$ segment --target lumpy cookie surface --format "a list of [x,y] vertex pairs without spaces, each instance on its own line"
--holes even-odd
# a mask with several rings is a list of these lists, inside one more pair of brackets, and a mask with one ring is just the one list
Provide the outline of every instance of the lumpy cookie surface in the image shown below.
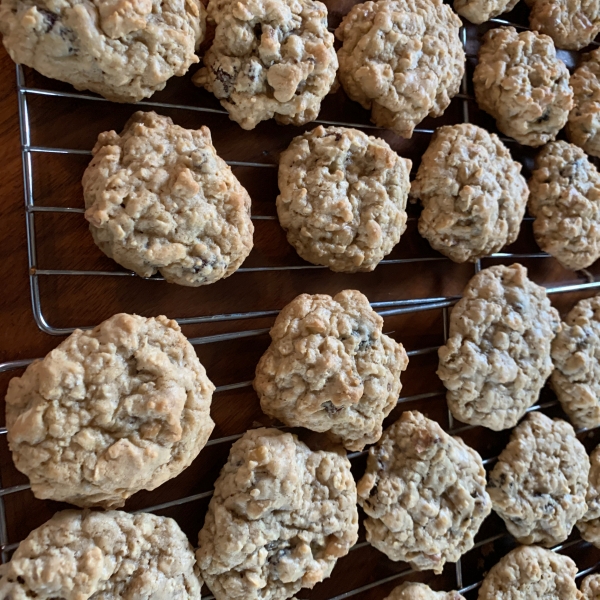
[[428,240],[433,248],[457,262],[473,261],[498,251],[516,240],[524,214],[529,193],[526,182],[521,173],[521,165],[512,159],[510,153],[495,134],[491,134],[476,125],[467,124],[438,127],[429,146],[424,154],[411,190],[411,195],[420,199],[424,207],[419,220],[419,233]]
[[346,290],[334,296],[301,294],[282,310],[270,332],[271,344],[257,366],[254,387],[259,396],[263,411],[290,426],[299,426],[320,432],[326,432],[350,450],[362,450],[366,444],[376,442],[381,437],[383,420],[397,404],[401,388],[400,374],[407,368],[408,359],[403,346],[382,333],[383,320],[370,306],[367,298],[356,290]]
[[524,145],[539,146],[553,140],[566,123],[573,104],[573,93],[569,85],[569,72],[565,64],[557,56],[551,38],[531,31],[518,32],[512,27],[500,27],[488,31],[479,52],[479,60],[474,72],[473,82],[478,106],[494,117],[499,130]]
[[427,585],[419,583],[404,583],[394,589],[390,595],[385,598],[385,600],[464,600],[463,596],[454,591],[448,592],[437,592],[432,590]]
[[195,561],[193,548],[175,521],[169,518],[144,513],[130,514],[119,511],[99,512],[67,510],[55,514],[51,519],[31,533],[19,546],[9,562],[0,567],[0,597],[4,599],[25,600],[31,598],[42,600],[200,600],[202,584]]
[[213,387],[192,346],[182,334],[177,323],[164,317],[146,318],[134,315],[117,314],[90,331],[77,330],[42,360],[29,365],[23,376],[10,380],[6,400],[6,419],[9,444],[16,467],[29,477],[34,494],[39,498],[68,502],[80,506],[120,507],[129,496],[142,489],[152,490],[186,469],[207,442],[214,425],[209,413]]
[[204,526],[199,534],[198,564],[204,579],[217,600],[282,600],[293,597],[301,588],[310,588],[329,576],[339,557],[345,556],[358,537],[358,516],[356,504],[356,489],[348,458],[340,453],[328,451],[312,451],[292,434],[273,429],[249,430],[235,443],[216,483]]
[[453,6],[457,13],[471,22],[475,24],[480,24],[511,10],[517,5],[518,0],[454,0]]
[[299,125],[315,120],[320,110],[321,101],[329,92],[334,82],[338,66],[333,34],[328,31],[327,8],[323,3],[313,0],[249,0],[243,3],[236,0],[209,0],[208,17],[216,26],[214,42],[203,58],[204,67],[194,75],[194,82],[214,94],[229,113],[230,117],[245,129],[252,129],[261,121],[274,117],[279,123]]
[[251,199],[229,167],[216,153],[208,127],[190,131],[174,124],[171,119],[152,113],[136,112],[120,135],[113,131],[101,133],[93,151],[94,157],[83,176],[83,184],[87,218],[95,242],[106,255],[143,277],[149,277],[159,271],[167,281],[187,286],[202,286],[229,276],[240,266],[252,249],[254,228],[250,217]]
[[590,462],[584,447],[577,439],[573,426],[560,419],[552,419],[538,412],[532,412],[513,431],[509,443],[500,455],[496,464],[489,477],[488,491],[492,499],[493,508],[504,521],[508,530],[521,544],[540,544],[550,547],[564,541],[570,534],[574,525],[587,511],[586,497]]
[[521,546],[510,552],[499,561],[486,575],[479,592],[478,600],[533,600],[537,598],[545,600],[580,600],[581,596],[577,588],[575,577],[577,573],[577,566],[571,558],[536,546]]
[[582,581],[581,586],[582,600],[600,600],[600,574],[593,574],[588,576]]
[[[600,446],[597,446],[591,454],[589,458],[590,462],[590,468],[588,482],[588,487],[586,497],[587,507],[587,511],[577,523],[577,527],[580,533],[582,538],[600,548]],[[600,585],[598,590],[600,598]]]
[[338,76],[348,96],[370,110],[373,123],[388,128],[403,137],[410,138],[415,127],[427,116],[437,117],[442,115],[459,89],[464,71],[465,55],[459,35],[461,21],[451,8],[440,0],[381,0],[377,2],[366,2],[353,7],[336,30],[336,36],[343,44],[338,53],[340,67]]
[[588,267],[600,257],[600,175],[581,148],[563,141],[558,141],[546,145],[536,157],[534,169],[530,181],[529,211],[535,219],[533,225],[534,235],[540,248],[555,257],[565,268],[576,270]]
[[190,66],[199,61],[194,52],[204,38],[206,12],[200,0],[103,0],[99,2],[72,0],[3,0],[0,4],[0,30],[5,48],[15,62],[32,67],[45,76],[70,83],[78,90],[90,90],[116,102],[137,102],[164,88],[169,77],[184,75]]
[[295,139],[281,155],[279,169],[279,184],[280,194],[277,199],[277,210],[280,223],[286,231],[289,243],[294,246],[301,257],[314,264],[325,265],[335,271],[372,271],[398,242],[406,227],[406,204],[410,187],[409,176],[412,161],[399,157],[384,140],[369,136],[358,130],[339,127],[319,127]]
[[528,279],[526,269],[517,263],[511,266],[496,266],[484,269],[472,278],[459,301],[452,310],[450,318],[449,339],[439,350],[439,368],[437,373],[447,390],[447,399],[449,407],[455,417],[465,423],[484,426],[497,431],[513,427],[538,398],[541,389],[552,371],[551,342],[560,326],[559,314],[551,305],[545,290]]
[[414,569],[423,570],[433,569],[438,575],[446,562],[455,562],[473,546],[474,537],[492,508],[490,498],[485,489],[486,477],[481,457],[459,438],[448,436],[437,423],[428,419],[417,411],[403,413],[399,420],[386,430],[377,445],[370,448],[366,472],[358,484],[358,501],[368,517],[364,522],[368,541],[392,560],[409,562]]

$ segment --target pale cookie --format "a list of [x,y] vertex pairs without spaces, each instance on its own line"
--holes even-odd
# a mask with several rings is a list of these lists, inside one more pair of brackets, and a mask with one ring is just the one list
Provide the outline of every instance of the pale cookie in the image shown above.
[[402,137],[410,138],[415,127],[427,116],[436,117],[441,116],[459,90],[464,71],[465,55],[459,34],[461,21],[448,5],[439,0],[380,0],[354,5],[336,30],[336,37],[344,43],[338,51],[340,67],[338,75],[347,95],[371,111],[371,118],[376,125],[390,129]]
[[588,576],[582,581],[581,586],[582,600],[600,600],[600,574],[593,574]]
[[403,346],[382,333],[383,318],[370,308],[368,299],[358,291],[346,290],[334,296],[301,294],[281,311],[270,332],[271,344],[257,366],[254,387],[260,397],[262,411],[292,427],[300,426],[319,432],[324,432],[350,450],[362,450],[365,445],[376,442],[382,434],[382,422],[396,405],[402,388],[400,377],[409,362]]
[[577,566],[571,558],[536,546],[521,546],[511,551],[498,562],[489,572],[486,576],[479,591],[478,600],[581,600],[581,595],[577,588],[575,578],[577,571]]
[[497,431],[513,427],[537,400],[541,389],[552,371],[551,342],[560,326],[559,314],[551,305],[545,290],[528,279],[526,269],[517,263],[509,267],[498,265],[483,270],[472,278],[463,293],[463,297],[452,310],[450,318],[449,339],[439,350],[439,368],[437,373],[447,390],[447,401],[454,417],[465,423],[484,426]]
[[581,519],[576,524],[582,538],[600,548],[600,444],[591,454],[589,459],[591,465],[589,474],[586,501],[588,507],[587,511]]
[[454,8],[458,14],[467,19],[472,23],[476,24],[480,24],[511,10],[517,5],[518,0],[454,0]]
[[534,169],[529,184],[530,192],[528,209],[534,218],[533,229],[536,240],[541,249],[555,257],[565,268],[575,270],[583,269],[594,263],[600,256],[600,176],[594,164],[590,162],[584,152],[578,147],[563,141],[558,141],[546,145],[536,157]]
[[334,47],[334,35],[328,31],[327,10],[325,4],[314,0],[210,0],[208,7],[208,20],[217,26],[213,43],[203,58],[204,67],[195,74],[193,81],[214,94],[228,112],[230,117],[245,129],[253,129],[261,121],[273,118],[280,124],[302,125],[317,118],[322,100],[329,92],[335,80],[338,62]]
[[600,426],[600,297],[594,297],[578,302],[567,316],[561,330],[552,343],[552,356],[554,367],[550,382],[565,412],[576,428],[592,428]]
[[68,510],[57,513],[47,522],[33,531],[19,546],[9,562],[0,566],[0,599],[5,600],[141,600],[200,600],[202,584],[195,561],[193,548],[175,521],[169,518],[143,513],[133,515],[119,511],[97,512]]
[[182,334],[177,323],[164,317],[146,318],[135,315],[117,314],[92,330],[77,330],[44,358],[31,364],[22,376],[10,380],[6,397],[6,420],[9,444],[16,467],[30,478],[32,490],[37,498],[68,502],[80,506],[121,507],[128,497],[140,490],[153,490],[188,467],[206,443],[214,426],[209,413],[214,388],[198,358],[193,347]]
[[404,583],[394,589],[391,594],[383,600],[465,600],[464,597],[457,592],[436,592],[430,589],[427,585],[420,583]]
[[492,508],[490,497],[486,491],[486,476],[481,457],[458,437],[451,437],[435,422],[428,419],[417,411],[403,413],[399,420],[386,430],[377,445],[370,448],[366,472],[358,484],[358,500],[368,517],[364,522],[368,541],[392,560],[409,562],[412,568],[419,570],[433,569],[437,574],[441,573],[446,562],[456,562],[462,555],[473,547],[475,535]]
[[206,13],[200,0],[103,0],[99,2],[72,0],[2,0],[0,4],[0,30],[5,48],[15,62],[32,67],[45,76],[72,84],[77,90],[91,90],[115,102],[137,102],[164,88],[168,79],[174,76],[183,76],[191,65],[198,62],[195,52],[204,37]]
[[479,107],[494,117],[499,130],[522,144],[536,147],[553,140],[566,123],[573,104],[573,93],[569,85],[569,72],[566,66],[557,56],[551,38],[531,31],[518,32],[512,27],[500,27],[488,31],[479,52],[479,61],[475,69],[473,80],[476,98]]
[[288,241],[303,259],[315,264],[328,266],[331,270],[345,272],[372,271],[399,241],[406,228],[407,215],[406,206],[410,185],[409,176],[412,162],[397,155],[384,140],[369,136],[355,129],[319,126],[315,129],[295,138],[287,149],[281,154],[279,168],[279,184],[280,194],[277,199],[277,210],[280,224],[286,230]]
[[216,483],[204,525],[199,535],[198,565],[207,584],[217,600],[286,600],[303,588],[310,588],[330,575],[338,559],[346,554],[358,539],[358,514],[356,504],[356,488],[348,458],[340,453],[328,451],[312,451],[292,434],[265,428],[247,431],[234,445]]
[[561,543],[569,536],[574,526],[587,511],[586,497],[590,462],[584,447],[578,440],[572,426],[561,419],[552,419],[538,412],[532,412],[513,430],[509,443],[500,455],[496,464],[489,477],[488,489],[495,511],[504,521],[509,532],[522,544],[540,543],[548,547]]
[[419,221],[419,233],[428,240],[433,248],[456,262],[474,261],[500,250],[517,239],[524,214],[529,193],[526,181],[521,174],[521,165],[512,159],[510,153],[495,134],[491,134],[476,125],[466,123],[438,128],[424,154],[411,190],[411,196],[419,198],[424,206]]
[[82,176],[87,219],[95,242],[107,256],[143,277],[149,277],[159,271],[168,282],[189,286],[206,285],[229,276],[242,264],[252,249],[254,228],[250,217],[251,201],[249,195],[233,174],[230,167],[218,156],[212,143],[210,131],[204,126],[197,130],[188,130],[174,124],[171,119],[153,113],[136,112],[128,122],[120,135],[113,131],[101,133],[93,150],[94,158]]

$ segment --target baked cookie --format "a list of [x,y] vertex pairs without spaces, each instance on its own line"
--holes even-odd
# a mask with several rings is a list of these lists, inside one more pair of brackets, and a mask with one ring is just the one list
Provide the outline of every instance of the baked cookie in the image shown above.
[[574,105],[569,114],[566,130],[569,141],[581,147],[588,154],[600,158],[600,50],[597,49],[586,55],[583,63],[575,70],[570,79],[570,84],[574,94]]
[[582,581],[581,586],[582,600],[600,600],[600,574],[596,573],[588,576]]
[[575,578],[577,571],[577,566],[571,558],[536,546],[521,546],[511,551],[498,562],[486,575],[479,592],[478,600],[580,600],[581,596],[577,588]]
[[217,600],[282,600],[293,597],[301,588],[310,588],[330,575],[337,559],[347,554],[358,538],[358,513],[356,505],[356,489],[349,460],[341,453],[326,451],[312,451],[294,435],[277,430],[263,428],[248,431],[234,445],[216,483],[204,525],[199,534],[198,564],[207,584]]
[[590,462],[584,447],[578,440],[572,426],[561,419],[552,419],[538,412],[532,412],[513,430],[509,443],[500,455],[496,464],[489,477],[488,491],[491,497],[494,510],[504,521],[509,532],[522,544],[540,543],[548,547],[561,543],[570,535],[573,527],[587,511],[586,497]]
[[551,305],[545,290],[528,279],[526,269],[517,263],[511,266],[499,265],[484,269],[472,278],[463,293],[463,297],[452,310],[450,318],[449,339],[439,350],[439,368],[437,373],[447,390],[447,401],[454,417],[465,423],[484,426],[497,431],[513,427],[537,400],[541,389],[552,371],[551,342],[560,326],[559,314]]
[[146,318],[135,315],[117,314],[92,330],[77,330],[42,360],[31,364],[23,375],[10,380],[6,397],[6,420],[9,444],[16,467],[29,477],[33,493],[37,498],[68,502],[80,506],[121,507],[128,497],[140,490],[153,490],[188,467],[206,443],[214,426],[209,411],[214,388],[192,346],[182,334],[177,323],[164,317]]
[[[577,526],[582,538],[600,548],[600,445],[595,448],[589,457],[590,463],[590,468],[586,498],[586,502],[588,507],[587,511],[581,519],[577,522]],[[599,600],[600,600],[600,587],[599,589]]]
[[404,583],[394,589],[390,595],[385,598],[385,600],[465,600],[464,597],[457,592],[436,592],[430,589],[427,585],[420,583]]
[[334,296],[302,294],[296,298],[280,312],[270,333],[271,344],[258,363],[254,385],[265,413],[292,427],[300,426],[319,432],[324,432],[350,450],[362,450],[365,445],[376,442],[382,434],[382,422],[396,405],[402,388],[400,377],[409,362],[403,346],[382,333],[383,318],[370,308],[368,299],[358,291],[346,290]]
[[251,201],[249,195],[233,174],[230,168],[216,153],[208,127],[190,131],[174,124],[171,119],[152,112],[136,112],[128,122],[120,135],[113,131],[101,133],[93,151],[94,157],[82,177],[87,218],[95,242],[104,253],[121,265],[144,277],[149,277],[159,271],[168,282],[189,286],[206,285],[229,276],[241,265],[252,249],[254,228],[250,216]]
[[70,0],[2,0],[0,4],[0,30],[5,48],[15,62],[33,68],[45,76],[72,84],[78,90],[91,90],[114,102],[137,102],[164,88],[168,79],[174,76],[183,76],[191,65],[198,62],[195,52],[204,38],[206,13],[200,0],[104,0],[97,2]]
[[278,123],[301,125],[317,118],[322,100],[329,92],[335,80],[338,63],[334,48],[334,35],[328,31],[326,4],[313,0],[247,0],[243,3],[236,0],[210,0],[208,7],[208,18],[216,27],[213,44],[203,58],[204,67],[195,74],[193,81],[215,95],[229,114],[244,129],[251,130],[260,122],[274,117]]
[[555,367],[550,380],[552,386],[565,412],[576,428],[592,428],[600,426],[600,296],[579,301],[567,316],[562,328],[552,343],[552,358]]
[[348,96],[370,110],[372,120],[376,125],[390,129],[402,137],[410,138],[415,127],[427,116],[437,117],[442,115],[459,89],[464,72],[465,54],[459,35],[461,21],[448,5],[439,0],[380,0],[376,2],[369,1],[353,7],[336,30],[336,37],[344,43],[338,51],[339,67],[338,76]]
[[479,60],[474,72],[473,80],[476,99],[479,107],[494,117],[499,130],[522,144],[537,147],[553,140],[566,123],[573,104],[573,93],[569,85],[569,72],[566,66],[557,56],[551,38],[531,31],[518,32],[512,27],[499,27],[488,31],[485,35],[479,53]]
[[406,205],[410,185],[409,176],[412,162],[397,155],[384,140],[369,136],[356,129],[319,126],[313,130],[295,138],[287,149],[281,154],[279,168],[279,184],[280,194],[277,199],[277,210],[280,223],[287,233],[288,242],[295,247],[300,256],[311,263],[327,266],[334,271],[348,272],[372,271],[399,241],[406,228]]
[[581,149],[575,145],[562,141],[547,144],[536,157],[535,164],[529,183],[530,192],[528,209],[534,218],[533,229],[536,240],[541,249],[555,257],[565,268],[574,270],[583,269],[594,263],[600,256],[600,174]]
[[458,437],[451,437],[435,422],[428,419],[417,411],[404,412],[399,420],[386,430],[378,444],[370,448],[365,474],[358,484],[358,501],[368,516],[364,522],[367,540],[392,560],[409,562],[412,568],[419,570],[433,569],[437,574],[441,573],[446,562],[456,562],[462,555],[473,547],[474,539],[482,523],[491,512],[492,506],[490,498],[486,491],[486,476],[481,457]]
[[464,124],[444,126],[437,129],[423,157],[411,190],[411,195],[421,200],[423,208],[419,221],[419,233],[428,240],[433,248],[456,262],[475,261],[499,250],[516,240],[525,211],[528,193],[527,182],[521,174],[521,165],[512,159],[510,153],[495,134],[491,134],[476,125]]
[[454,0],[454,8],[457,13],[471,22],[475,24],[480,24],[511,10],[517,5],[518,0]]

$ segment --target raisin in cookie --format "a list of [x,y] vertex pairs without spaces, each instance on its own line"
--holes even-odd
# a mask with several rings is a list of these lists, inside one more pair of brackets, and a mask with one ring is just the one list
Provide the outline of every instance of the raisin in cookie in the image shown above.
[[511,10],[517,5],[518,0],[454,0],[453,6],[457,13],[471,22],[475,24],[480,24]]
[[581,586],[582,600],[600,600],[600,574],[592,574],[587,577],[582,581]]
[[153,490],[186,469],[207,442],[214,425],[209,413],[214,388],[198,358],[193,347],[182,334],[177,323],[164,317],[146,318],[135,315],[117,314],[90,331],[77,330],[42,360],[29,365],[23,376],[10,380],[6,397],[6,419],[9,444],[16,467],[29,477],[35,497],[67,502],[83,507],[89,506],[120,507],[130,495],[142,489]]
[[577,521],[581,519],[587,510],[586,497],[590,462],[584,447],[578,440],[572,426],[563,420],[550,418],[538,412],[532,412],[513,430],[509,443],[500,455],[496,464],[489,477],[488,491],[492,499],[493,508],[504,521],[508,530],[520,543],[529,544],[539,543],[549,547],[566,540]]
[[200,0],[104,0],[97,2],[70,0],[2,0],[0,4],[0,30],[5,48],[15,62],[32,67],[45,76],[72,84],[77,90],[91,90],[115,102],[137,102],[164,88],[169,77],[185,75],[190,65],[198,62],[195,52],[205,35],[205,11]]
[[398,242],[406,227],[406,204],[410,187],[409,176],[412,164],[410,160],[400,158],[384,140],[369,136],[355,129],[319,126],[312,131],[297,137],[281,155],[279,167],[279,184],[280,194],[277,199],[277,211],[281,226],[286,230],[289,243],[294,246],[300,256],[311,263],[328,266],[334,271],[352,272],[373,270]]
[[208,7],[208,21],[217,25],[212,46],[203,57],[204,67],[194,75],[194,83],[205,88],[217,97],[232,119],[245,129],[254,129],[259,122],[274,117],[278,123],[300,125],[316,119],[322,99],[328,94],[334,82],[338,63],[333,45],[335,37],[328,31],[327,8],[323,3],[313,0],[249,0],[245,2],[234,0],[210,0]]
[[590,469],[588,481],[588,487],[586,497],[587,511],[581,519],[576,524],[582,538],[600,548],[600,445],[595,448],[589,457],[590,463]]
[[528,194],[527,184],[521,173],[521,165],[512,159],[508,150],[496,135],[470,123],[438,127],[424,155],[411,189],[411,195],[421,200],[423,208],[419,221],[419,233],[428,240],[433,248],[457,262],[474,261],[498,251],[516,240],[525,211]]
[[435,422],[428,419],[417,411],[404,412],[399,420],[386,430],[377,445],[370,448],[366,472],[358,484],[358,500],[368,517],[364,522],[368,541],[392,560],[409,562],[414,569],[421,570],[433,569],[437,573],[441,573],[446,562],[456,562],[462,555],[473,547],[474,537],[492,508],[490,498],[485,489],[486,476],[481,457],[458,437],[451,437]]
[[133,515],[120,511],[98,512],[68,510],[57,513],[47,522],[32,532],[19,546],[9,562],[0,566],[0,598],[17,600],[33,598],[40,600],[84,600],[90,598],[96,600],[200,600],[202,584],[195,561],[193,548],[175,521],[169,518],[143,513]]
[[265,428],[247,431],[234,445],[216,483],[204,525],[199,534],[198,564],[207,584],[217,600],[282,600],[290,598],[302,588],[310,588],[330,575],[337,559],[347,554],[358,538],[358,514],[356,504],[356,486],[346,456],[332,451],[312,451],[292,434]]
[[430,589],[427,585],[420,583],[404,583],[394,589],[390,595],[385,598],[385,600],[465,600],[464,597],[457,592],[436,592]]
[[581,149],[575,145],[562,141],[547,144],[536,157],[534,169],[530,181],[529,213],[534,217],[533,229],[536,240],[541,249],[555,257],[565,268],[576,270],[588,267],[600,257],[600,174]]
[[87,219],[95,242],[105,254],[121,265],[146,278],[159,271],[167,281],[187,286],[202,286],[229,276],[240,266],[252,249],[254,228],[250,216],[251,198],[212,146],[210,131],[204,126],[197,130],[188,130],[174,124],[171,119],[153,113],[136,112],[128,122],[120,135],[113,131],[101,133],[93,152],[94,158],[82,176]]
[[452,310],[450,320],[449,339],[439,350],[439,368],[437,373],[447,390],[447,399],[449,407],[455,417],[465,423],[484,426],[497,431],[513,427],[537,400],[541,389],[552,371],[551,342],[560,326],[559,314],[551,305],[544,288],[528,280],[526,269],[517,263],[509,267],[498,265],[483,270],[472,278],[463,293],[463,297]]
[[407,368],[408,359],[403,346],[382,333],[383,319],[370,306],[367,298],[358,291],[346,290],[334,296],[301,294],[282,310],[270,332],[271,344],[257,366],[254,387],[258,394],[264,412],[290,426],[301,426],[319,432],[324,432],[350,450],[362,450],[366,444],[375,442],[381,437],[383,420],[396,405],[401,388],[400,374]]
[[442,115],[459,89],[464,71],[465,54],[459,35],[461,21],[448,5],[439,0],[380,0],[355,5],[336,30],[336,37],[344,43],[338,52],[340,67],[338,76],[348,96],[370,110],[372,121],[379,126],[389,128],[402,137],[410,138],[415,127],[427,116],[437,117]]
[[577,567],[574,561],[570,558],[536,546],[521,546],[508,553],[486,575],[479,592],[478,600],[580,600],[581,596],[577,588],[575,578],[577,571]]
[[479,52],[479,61],[475,69],[473,80],[476,98],[479,107],[494,117],[499,130],[522,144],[536,147],[553,140],[566,123],[573,104],[573,93],[569,85],[569,72],[566,66],[557,56],[551,38],[531,31],[518,32],[512,27],[500,27],[488,31]]

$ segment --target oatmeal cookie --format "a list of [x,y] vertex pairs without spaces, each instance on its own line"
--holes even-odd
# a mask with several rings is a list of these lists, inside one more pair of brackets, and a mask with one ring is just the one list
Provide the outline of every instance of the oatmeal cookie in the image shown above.
[[575,145],[562,141],[547,144],[536,157],[535,164],[530,181],[529,213],[535,218],[533,226],[534,235],[540,248],[555,257],[565,268],[576,270],[588,267],[600,257],[600,174],[581,149]]
[[536,546],[521,546],[511,551],[498,562],[486,575],[479,592],[478,600],[580,600],[581,596],[577,588],[575,578],[577,571],[577,566],[571,558]]
[[29,477],[36,498],[68,502],[80,506],[121,507],[128,497],[140,490],[153,490],[188,467],[206,443],[214,426],[209,413],[214,388],[198,358],[193,347],[182,334],[177,323],[164,317],[146,318],[135,315],[117,314],[92,330],[77,330],[42,360],[31,364],[23,375],[10,380],[6,397],[6,418],[9,445],[17,468]]
[[385,600],[465,600],[464,597],[457,592],[436,592],[430,589],[427,585],[420,583],[414,583],[404,583],[394,589],[390,595],[385,598]]
[[164,88],[168,79],[174,76],[183,76],[191,65],[198,62],[195,52],[204,37],[206,15],[201,0],[104,0],[97,2],[85,0],[1,0],[0,5],[0,30],[5,48],[16,63],[27,65],[48,77],[69,83],[79,90],[91,90],[114,102],[137,102]]
[[513,430],[509,443],[500,455],[496,464],[489,477],[488,491],[492,499],[493,508],[504,521],[509,532],[522,544],[538,543],[550,547],[567,539],[576,523],[587,511],[586,497],[590,462],[584,447],[578,440],[572,426],[561,419],[552,419],[538,412],[532,412]]
[[[586,498],[588,509],[584,516],[577,522],[577,526],[582,538],[600,548],[600,445],[595,448],[589,457],[590,463],[590,468]],[[600,598],[600,587],[599,589],[599,600]]]
[[120,135],[113,131],[101,133],[93,152],[94,158],[82,176],[87,219],[95,242],[104,253],[121,265],[144,277],[149,277],[159,271],[167,281],[187,286],[206,285],[229,276],[243,263],[253,247],[253,226],[250,216],[251,201],[249,195],[233,174],[230,168],[216,153],[208,127],[190,131],[174,124],[171,119],[154,113],[136,112],[128,122]]
[[537,400],[541,389],[552,371],[551,342],[560,326],[560,319],[557,311],[551,305],[544,288],[533,283],[527,277],[527,270],[518,263],[511,266],[499,265],[484,269],[472,278],[459,301],[452,310],[450,320],[449,339],[439,350],[439,364],[438,375],[447,389],[447,401],[452,414],[459,420],[465,423],[484,426],[497,431],[513,427]]
[[55,514],[51,519],[31,533],[19,546],[9,562],[0,566],[0,599],[25,600],[31,598],[39,600],[200,600],[202,584],[195,561],[193,548],[175,521],[169,518],[144,513],[130,514],[120,511],[98,512],[67,510]]
[[476,24],[480,24],[511,10],[517,5],[518,0],[454,0],[454,8],[458,14],[467,19],[472,23]]
[[579,301],[568,314],[560,332],[552,343],[552,357],[555,368],[551,376],[551,384],[565,412],[573,424],[578,428],[592,428],[600,426],[600,296]]
[[397,155],[385,141],[365,134],[355,129],[321,126],[296,138],[281,155],[279,169],[279,184],[280,194],[277,199],[277,211],[281,226],[286,230],[289,243],[294,246],[301,257],[314,264],[324,265],[337,272],[372,271],[399,241],[406,228],[406,205],[410,185],[409,176],[412,162]]
[[310,588],[330,575],[337,559],[347,554],[358,538],[358,515],[356,503],[356,487],[347,457],[341,453],[329,451],[312,451],[294,435],[277,430],[263,428],[248,431],[234,445],[216,483],[204,525],[199,534],[198,564],[207,584],[217,600],[283,600],[290,598],[302,588]]
[[423,157],[411,190],[411,195],[421,200],[423,208],[419,221],[419,233],[428,240],[433,248],[457,262],[474,261],[496,252],[517,239],[529,194],[526,181],[521,174],[521,164],[513,160],[508,150],[496,136],[475,125],[466,123],[441,127],[437,129]]
[[380,0],[376,2],[369,1],[353,7],[336,30],[336,37],[344,43],[338,52],[340,67],[338,76],[348,96],[370,110],[372,121],[379,126],[389,128],[402,137],[410,138],[415,127],[427,116],[437,117],[442,115],[459,89],[464,72],[465,54],[459,34],[461,21],[448,5],[439,0]]
[[596,573],[588,576],[582,581],[581,586],[582,600],[600,600],[600,574]]
[[377,442],[382,432],[382,422],[396,405],[402,387],[400,377],[409,362],[403,346],[382,333],[383,319],[370,306],[367,298],[356,290],[346,290],[334,296],[302,294],[296,298],[280,312],[270,333],[271,344],[257,366],[254,387],[258,394],[264,412],[291,427],[301,426],[319,432],[327,432],[331,438],[342,443],[348,450],[362,450],[366,444]]
[[317,118],[322,100],[329,92],[335,80],[338,62],[334,47],[334,35],[328,31],[327,10],[325,4],[314,0],[248,0],[242,3],[235,0],[210,0],[208,7],[208,20],[216,25],[215,37],[212,45],[203,58],[204,67],[195,74],[193,81],[214,94],[235,121],[244,129],[251,130],[260,122],[274,117],[281,124],[302,125]]
[[446,562],[456,562],[462,555],[473,547],[474,537],[493,507],[486,489],[486,474],[480,456],[459,438],[450,436],[435,422],[428,419],[417,411],[404,412],[399,420],[386,430],[377,445],[370,448],[366,472],[358,484],[358,500],[368,517],[364,522],[368,541],[392,560],[409,562],[412,568],[419,570],[433,569],[437,574],[441,573]]
[[500,27],[488,31],[479,52],[479,61],[475,69],[473,80],[476,98],[479,107],[494,117],[499,130],[522,144],[537,147],[553,140],[566,123],[573,104],[573,93],[569,85],[569,72],[566,66],[557,56],[551,38],[531,31],[518,32],[512,27]]

